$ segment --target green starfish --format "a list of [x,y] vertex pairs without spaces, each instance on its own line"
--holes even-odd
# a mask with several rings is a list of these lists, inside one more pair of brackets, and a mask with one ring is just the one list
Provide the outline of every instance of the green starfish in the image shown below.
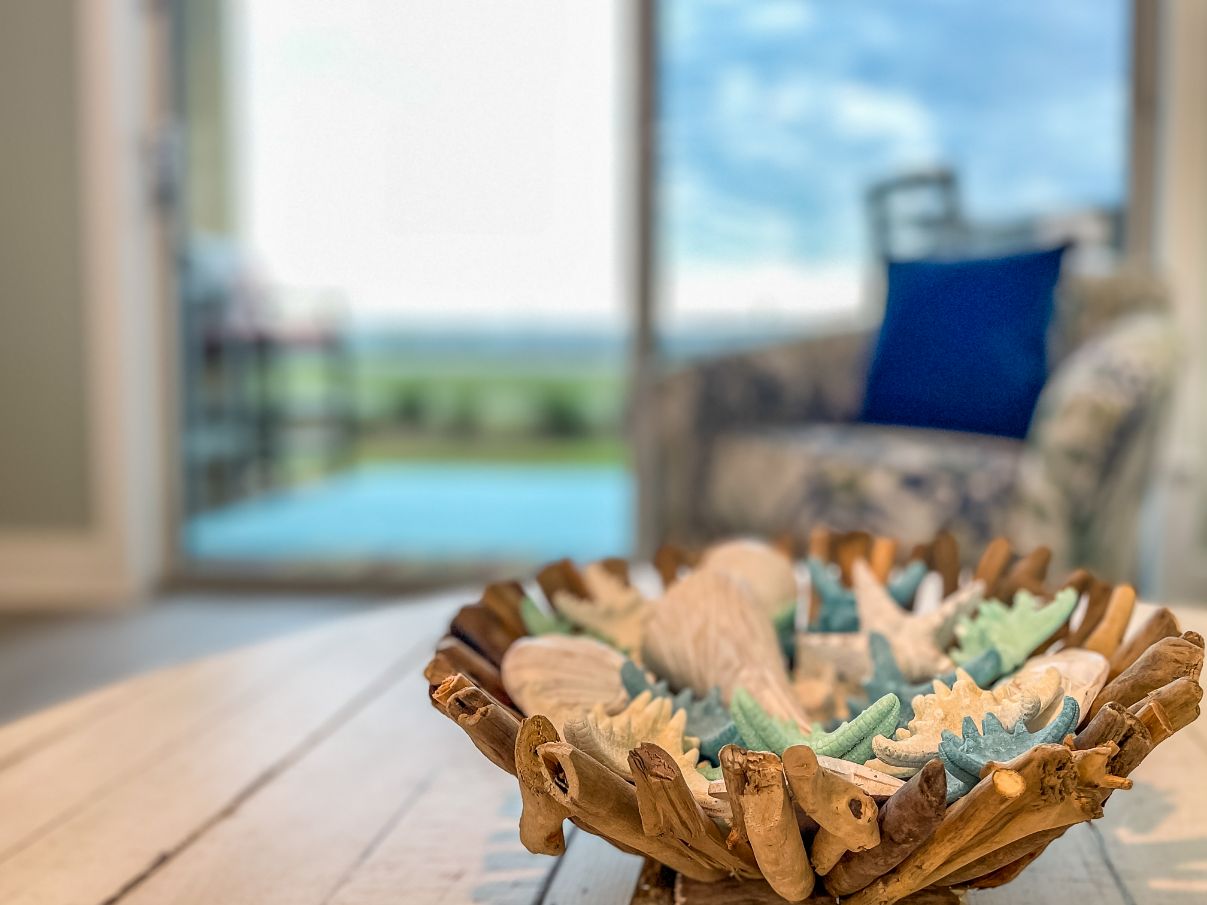
[[[1063,700],[1061,711],[1050,724],[1034,732],[1029,732],[1022,720],[1011,730],[1006,730],[996,715],[991,712],[984,715],[982,730],[978,730],[975,720],[970,716],[965,718],[962,725],[962,738],[949,730],[943,732],[938,752],[949,774],[949,803],[964,794],[979,782],[981,772],[989,762],[1007,762],[1038,745],[1060,743],[1070,732],[1074,732],[1080,715],[1079,705],[1073,697],[1066,696]],[[954,777],[957,781],[954,790],[950,780]]]
[[[873,666],[873,676],[864,684],[867,700],[874,701],[890,693],[895,694],[901,702],[899,725],[904,726],[914,717],[912,703],[914,697],[931,693],[933,689],[933,680],[916,683],[907,681],[898,666],[887,638],[879,633],[870,633],[869,638],[869,651]],[[986,688],[1003,674],[1000,655],[995,648],[990,648],[968,662],[964,669],[979,687]],[[950,686],[956,681],[956,675],[954,671],[934,677]],[[860,709],[860,705],[853,705],[850,710],[857,713]]]
[[664,679],[650,684],[643,669],[631,660],[626,660],[621,669],[621,680],[626,692],[632,697],[648,690],[654,697],[665,697],[671,699],[673,709],[686,711],[685,734],[699,738],[700,759],[718,763],[719,750],[727,744],[742,744],[743,740],[720,696],[720,690],[715,687],[702,697],[697,697],[690,688],[673,695]]
[[707,779],[711,781],[722,779],[723,775],[720,767],[714,765],[701,763],[697,767],[697,771]]
[[521,618],[529,635],[537,636],[549,634],[573,634],[573,626],[568,620],[556,613],[548,613],[542,610],[530,597],[526,596],[521,600],[520,609]]
[[791,720],[780,720],[767,713],[752,695],[739,686],[734,692],[731,702],[731,712],[740,735],[750,748],[771,751],[779,755],[788,747],[803,744],[813,749],[815,753],[860,763],[872,758],[871,739],[878,735],[890,734],[895,731],[901,703],[893,693],[886,695],[871,705],[852,721],[844,722],[831,732],[826,732],[817,727],[807,734]]
[[1013,672],[1046,640],[1066,622],[1077,605],[1079,595],[1073,588],[1065,588],[1045,606],[1031,593],[1021,589],[1015,594],[1013,607],[1008,607],[1000,601],[992,600],[983,603],[976,617],[961,617],[955,628],[958,646],[950,655],[957,664],[964,665],[990,648],[997,648],[1005,672]]

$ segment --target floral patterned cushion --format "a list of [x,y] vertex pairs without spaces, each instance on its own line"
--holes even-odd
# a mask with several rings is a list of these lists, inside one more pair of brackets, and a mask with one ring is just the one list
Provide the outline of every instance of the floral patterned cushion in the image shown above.
[[820,423],[800,427],[734,431],[718,437],[704,495],[709,534],[752,532],[790,533],[804,539],[814,525],[825,524],[837,529],[863,529],[909,541],[924,541],[943,528],[953,531],[962,549],[976,551],[1003,529],[1023,444],[1016,440],[965,433],[877,425]]

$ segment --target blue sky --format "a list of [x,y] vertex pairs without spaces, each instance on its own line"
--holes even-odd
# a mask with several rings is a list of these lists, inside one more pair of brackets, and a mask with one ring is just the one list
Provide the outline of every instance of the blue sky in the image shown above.
[[660,144],[665,246],[674,263],[786,261],[813,264],[852,262],[861,256],[864,186],[904,167],[942,163],[955,165],[962,180],[966,206],[975,217],[994,218],[1121,203],[1125,185],[1128,15],[1124,0],[1012,0],[1008,3],[961,0],[861,0],[857,2],[664,0],[660,32],[662,58]]

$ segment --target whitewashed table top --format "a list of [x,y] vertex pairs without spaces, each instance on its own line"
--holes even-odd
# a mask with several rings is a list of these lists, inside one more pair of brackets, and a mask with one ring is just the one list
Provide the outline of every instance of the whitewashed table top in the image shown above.
[[[462,595],[427,598],[220,656],[136,678],[0,727],[0,904],[19,905],[392,905],[402,903],[627,904],[642,863],[581,832],[571,833],[567,854],[560,859],[530,855],[518,842],[519,797],[514,781],[483,758],[455,726],[429,707],[422,669]],[[968,903],[1148,905],[1207,903],[1207,721],[1199,721],[1158,748],[1133,775],[1135,789],[1113,796],[1102,820],[1072,829],[1015,882],[1000,889],[968,893]],[[1207,633],[1207,610],[1176,609],[1185,627]]]

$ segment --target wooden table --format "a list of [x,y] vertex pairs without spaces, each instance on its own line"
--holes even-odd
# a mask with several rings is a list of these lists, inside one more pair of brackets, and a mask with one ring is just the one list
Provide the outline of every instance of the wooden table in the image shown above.
[[[7,905],[384,905],[398,903],[516,903],[622,905],[630,901],[642,862],[578,831],[561,860],[530,855],[517,842],[519,799],[514,781],[481,756],[456,726],[429,707],[421,671],[460,594],[378,611],[258,646],[129,680],[0,728],[0,903]],[[1153,905],[1207,901],[1207,719],[1191,726],[1157,749],[1135,774],[1135,789],[1112,797],[1103,821],[1074,828],[1010,886],[967,895],[970,903],[1059,903],[1063,905]],[[1181,610],[1184,626],[1207,633],[1207,611]]]

